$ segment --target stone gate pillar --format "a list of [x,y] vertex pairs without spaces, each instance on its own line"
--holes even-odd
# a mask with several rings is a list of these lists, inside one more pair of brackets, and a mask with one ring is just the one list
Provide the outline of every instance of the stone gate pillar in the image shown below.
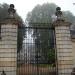
[[[70,33],[70,27],[71,23],[67,22],[64,20],[60,18],[58,18],[54,23],[55,29],[56,41],[56,45],[57,59],[57,65],[58,71],[58,75],[71,75],[73,65],[73,61],[72,48],[72,43]],[[58,17],[58,16],[57,15],[57,17]]]
[[72,41],[73,53],[73,68],[75,68],[75,30],[71,30],[71,35]]
[[0,75],[3,73],[6,73],[6,75],[16,75],[17,65],[17,33],[18,25],[18,21],[14,18],[9,17],[9,18],[6,19],[2,21],[4,22],[0,22]]

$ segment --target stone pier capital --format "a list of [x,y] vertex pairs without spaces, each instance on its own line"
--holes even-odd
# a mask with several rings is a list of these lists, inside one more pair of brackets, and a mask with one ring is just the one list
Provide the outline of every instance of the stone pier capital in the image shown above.
[[53,22],[53,26],[70,26],[71,24],[71,23],[64,20],[57,20]]

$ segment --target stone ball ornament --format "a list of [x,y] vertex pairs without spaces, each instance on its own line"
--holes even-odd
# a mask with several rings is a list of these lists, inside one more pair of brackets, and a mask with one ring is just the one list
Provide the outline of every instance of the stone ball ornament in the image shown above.
[[57,6],[56,11],[60,11],[61,9],[62,8],[58,7]]
[[10,8],[13,8],[14,10],[14,4],[10,4]]

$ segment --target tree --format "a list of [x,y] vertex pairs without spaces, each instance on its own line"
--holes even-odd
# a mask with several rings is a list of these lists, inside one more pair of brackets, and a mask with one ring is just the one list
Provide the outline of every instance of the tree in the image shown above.
[[63,15],[66,21],[68,21],[72,23],[75,23],[74,20],[75,20],[75,16],[69,11],[63,11]]
[[35,23],[33,22],[44,23],[51,23],[52,20],[51,17],[55,12],[55,10],[57,6],[56,5],[52,3],[53,4],[46,3],[48,4],[38,5],[31,11],[33,12],[29,12],[26,19],[28,22],[32,22]]
[[[29,24],[29,26],[35,27],[34,26],[38,27],[38,26],[46,28],[44,27],[50,27],[51,26],[52,28],[52,23],[51,25],[52,21],[52,15],[54,15],[55,14],[57,5],[56,5],[52,3],[46,3],[42,5],[39,5],[35,6],[35,7],[32,11],[28,13],[26,20]],[[52,49],[54,46],[53,47],[54,43],[54,34],[52,29],[48,30],[42,29],[44,30],[37,29],[37,31],[34,29],[33,32],[33,34],[35,34],[33,37],[33,38],[36,37],[35,42],[35,44],[37,48],[37,50],[39,50],[38,45],[39,43],[41,47],[40,49],[41,53],[41,56],[43,56],[42,60],[44,57],[45,61],[48,57],[49,60],[49,57],[50,57],[50,59],[51,61],[51,57],[52,58],[54,58],[49,56],[49,55],[50,54],[51,54],[49,51],[54,49]],[[74,22],[74,18],[75,18],[71,12],[67,11],[63,11],[63,16],[67,17],[65,19],[71,22]],[[38,32],[38,35],[40,35],[38,38],[37,34]],[[55,57],[54,54],[53,56]]]
[[[45,3],[42,5],[36,5],[34,9],[30,12],[29,12],[27,16],[26,21],[34,23],[34,22],[37,23],[35,22],[42,23],[52,23],[52,15],[54,15],[56,11],[56,7],[59,7],[53,3]],[[62,11],[63,13],[64,18],[72,23],[74,22],[75,16],[69,11]]]
[[[18,30],[18,42],[17,40],[18,44],[18,50],[17,48],[18,52],[21,50],[23,41],[25,34],[25,33],[24,29],[25,31],[24,27],[25,27],[24,23],[22,19],[18,14],[17,12],[15,15],[15,18],[20,22],[20,26],[17,27],[19,27]],[[5,3],[4,4],[0,4],[0,22],[4,20],[2,19],[8,18],[8,11],[9,5]],[[21,27],[22,27],[22,28],[21,29]]]

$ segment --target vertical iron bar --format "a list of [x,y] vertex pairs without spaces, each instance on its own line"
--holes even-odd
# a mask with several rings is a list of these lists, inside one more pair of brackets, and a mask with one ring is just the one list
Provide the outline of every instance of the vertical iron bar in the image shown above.
[[[38,48],[37,50],[38,46],[38,39],[37,41],[36,44],[37,42],[36,53],[36,58],[37,70],[37,75],[39,75],[38,63]],[[36,38],[38,38],[38,34],[37,29],[36,27]]]
[[55,55],[55,67],[56,75],[58,75],[58,66],[57,68],[58,64],[57,53],[56,41],[55,29],[54,27],[53,33],[54,35],[53,34],[54,38],[54,43]]

